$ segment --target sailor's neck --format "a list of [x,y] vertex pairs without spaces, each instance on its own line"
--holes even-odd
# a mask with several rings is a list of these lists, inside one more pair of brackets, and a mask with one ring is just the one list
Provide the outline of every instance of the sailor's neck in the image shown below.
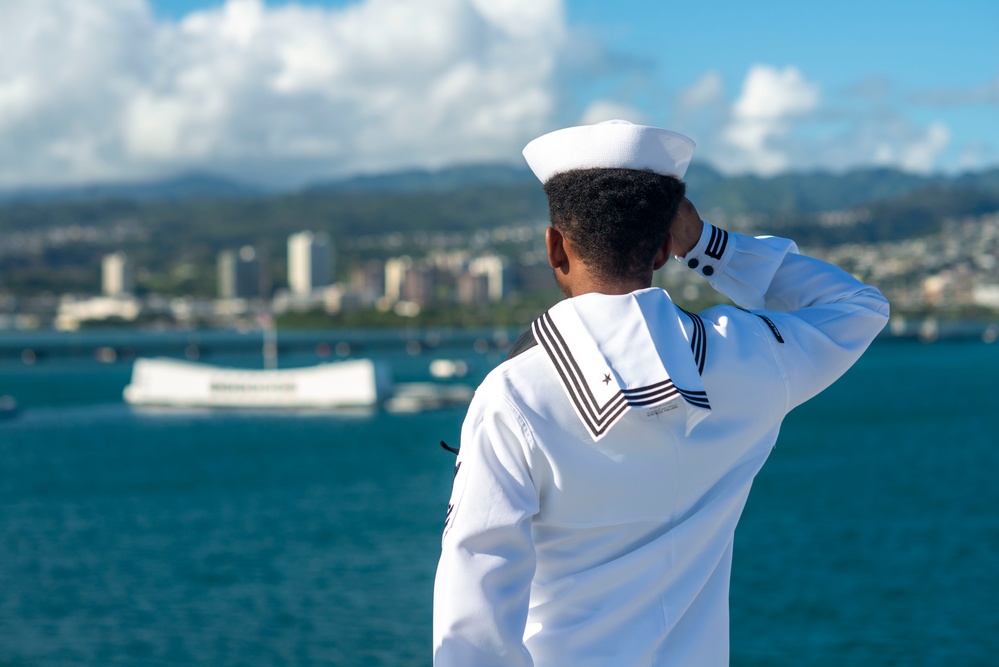
[[563,291],[567,297],[571,298],[593,293],[607,295],[624,295],[651,287],[651,280],[617,281],[602,281],[590,279],[582,279],[573,281],[569,284],[562,285]]

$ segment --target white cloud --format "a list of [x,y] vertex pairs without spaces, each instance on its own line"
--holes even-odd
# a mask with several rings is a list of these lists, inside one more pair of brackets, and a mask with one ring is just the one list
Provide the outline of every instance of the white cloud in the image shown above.
[[999,105],[999,77],[993,80],[977,86],[966,88],[954,88],[915,92],[910,97],[911,101],[919,105],[936,106],[961,106],[984,105]]
[[479,160],[515,160],[525,142],[549,128],[559,106],[554,92],[567,30],[561,0],[436,0],[427,4],[401,0],[365,0],[337,10],[292,4],[267,8],[261,0],[229,0],[224,6],[192,13],[179,22],[156,21],[145,0],[33,0],[29,2],[0,2],[0,40],[6,52],[0,63],[0,187],[155,176],[195,168],[290,182],[354,172]]
[[735,104],[733,112],[736,119],[753,120],[777,120],[807,113],[815,109],[819,101],[819,91],[817,86],[807,81],[796,68],[790,67],[780,70],[765,65],[755,65],[750,69],[743,86],[742,94]]
[[[897,92],[889,80],[871,78],[833,92],[828,99],[814,82],[794,66],[782,69],[757,64],[748,70],[737,98],[730,103],[725,102],[722,77],[709,73],[677,95],[675,122],[677,129],[688,132],[698,143],[698,160],[712,164],[726,173],[755,173],[766,176],[789,170],[841,170],[876,165],[923,173],[943,168],[958,169],[980,168],[994,159],[994,150],[985,142],[956,141],[952,126],[940,120],[926,124],[917,122],[903,101],[907,96]],[[988,100],[992,86],[977,87],[966,97],[981,102]]]
[[711,163],[718,167],[727,166],[728,160],[727,154],[732,152],[722,139],[731,115],[730,105],[725,94],[725,81],[718,71],[710,71],[700,76],[691,86],[680,90],[677,96],[675,107],[668,126],[694,139],[696,143],[695,161]]
[[878,164],[896,166],[908,171],[924,173],[932,170],[939,155],[948,147],[951,137],[951,131],[946,125],[940,122],[935,122],[915,136],[909,137],[902,141],[897,140],[893,143],[885,141],[878,144],[874,154],[874,162]]
[[885,80],[870,80],[849,93],[830,99],[798,69],[756,65],[749,69],[736,98],[728,101],[720,72],[707,71],[665,105],[648,77],[621,78],[637,67],[608,55],[590,32],[567,25],[563,0],[359,0],[335,9],[291,3],[268,7],[262,0],[237,0],[172,21],[156,19],[147,0],[0,0],[0,188],[156,177],[189,170],[213,171],[281,186],[360,172],[478,161],[519,161],[521,147],[532,138],[567,123],[588,123],[618,117],[653,123],[668,114],[670,126],[696,139],[699,158],[730,172],[772,173],[789,168],[839,168],[876,163],[917,170],[936,168],[948,155],[968,166],[996,160],[994,146],[972,150],[962,124],[919,126],[899,110],[906,104],[991,106],[998,98],[999,80],[970,89],[904,95]]
[[729,169],[753,171],[764,174],[771,174],[787,168],[790,163],[788,149],[782,143],[795,127],[795,122],[814,111],[819,106],[820,94],[818,86],[806,80],[796,68],[790,67],[781,70],[765,65],[754,65],[747,74],[740,96],[733,105],[729,124],[723,131],[723,139],[731,150],[724,166]]
[[4,57],[0,61],[0,177],[1,184],[103,177],[118,173],[113,137],[124,102],[140,80],[145,65],[143,45],[155,41],[155,27],[145,4],[136,0],[107,0],[99,5],[58,0],[35,0],[31,2],[3,2],[0,6],[0,44],[4,44]]
[[721,74],[715,71],[709,71],[702,76],[691,86],[681,91],[678,97],[677,105],[681,113],[691,113],[705,108],[714,106],[724,102],[724,84]]
[[589,105],[583,113],[579,121],[581,125],[598,123],[610,120],[625,120],[637,124],[645,124],[649,122],[642,112],[628,105],[606,100],[597,100]]
[[920,172],[928,172],[932,170],[937,158],[949,145],[951,136],[949,128],[943,123],[937,122],[930,125],[922,139],[908,146],[902,154],[900,164],[905,169]]
[[991,154],[990,146],[984,141],[979,140],[971,143],[963,147],[958,157],[957,166],[958,170],[965,171],[975,171],[981,169],[987,162]]

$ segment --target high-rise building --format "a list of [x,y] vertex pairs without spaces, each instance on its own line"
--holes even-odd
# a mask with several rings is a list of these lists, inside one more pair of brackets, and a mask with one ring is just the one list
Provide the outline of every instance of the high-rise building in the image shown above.
[[351,273],[351,289],[372,303],[385,295],[386,275],[384,262],[379,260],[370,260],[360,266],[354,267]]
[[464,304],[481,304],[489,301],[489,288],[488,277],[485,275],[474,275],[468,272],[464,272],[458,275],[457,286],[457,294],[458,302]]
[[252,246],[243,246],[239,251],[227,250],[220,253],[218,257],[218,296],[223,299],[244,298],[255,298],[261,296],[261,268],[259,259],[255,250]]
[[121,252],[105,255],[102,259],[102,295],[116,297],[131,293],[134,287],[133,282],[132,268],[125,254]]
[[437,284],[437,272],[433,267],[425,264],[420,264],[411,267],[406,272],[403,285],[403,300],[424,306],[434,303]]
[[333,269],[333,251],[332,242],[327,234],[304,231],[290,236],[288,240],[288,281],[291,291],[298,295],[307,295],[317,289],[328,286],[332,283]]
[[474,276],[485,276],[488,285],[487,292],[489,301],[501,301],[508,290],[509,274],[508,266],[505,259],[495,255],[487,255],[474,259],[469,266],[469,273]]
[[396,258],[391,258],[386,261],[384,268],[385,272],[384,287],[385,298],[389,303],[394,303],[404,298],[403,291],[407,273],[411,270],[412,264],[411,257],[405,256]]

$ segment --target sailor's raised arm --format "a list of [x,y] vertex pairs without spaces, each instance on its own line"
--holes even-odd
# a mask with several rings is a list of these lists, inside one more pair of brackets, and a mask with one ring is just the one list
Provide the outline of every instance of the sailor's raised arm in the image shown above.
[[704,223],[700,238],[681,259],[689,268],[707,278],[712,286],[740,307],[753,311],[756,325],[765,327],[771,337],[772,346],[788,384],[787,409],[800,404],[829,385],[853,364],[886,324],[889,314],[888,302],[877,288],[862,283],[845,271],[829,263],[799,254],[794,241],[775,237],[753,237],[735,233]]

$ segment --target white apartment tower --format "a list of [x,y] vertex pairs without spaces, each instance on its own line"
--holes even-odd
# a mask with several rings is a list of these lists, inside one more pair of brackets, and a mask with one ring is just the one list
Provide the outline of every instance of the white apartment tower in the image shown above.
[[332,282],[333,268],[333,250],[331,238],[325,233],[315,233],[304,231],[290,236],[288,240],[288,281],[291,291],[298,295],[308,295],[318,288],[329,286]]
[[473,259],[469,266],[469,273],[473,276],[482,276],[486,278],[488,300],[496,302],[502,300],[506,293],[509,274],[506,260],[498,256],[492,255],[487,255]]
[[105,255],[102,259],[102,292],[104,296],[116,297],[131,293],[133,289],[133,283],[132,268],[125,254],[121,252]]
[[404,287],[407,273],[412,269],[412,262],[411,258],[407,256],[402,257],[387,259],[384,266],[385,274],[384,287],[386,300],[391,303],[401,301],[404,295]]

